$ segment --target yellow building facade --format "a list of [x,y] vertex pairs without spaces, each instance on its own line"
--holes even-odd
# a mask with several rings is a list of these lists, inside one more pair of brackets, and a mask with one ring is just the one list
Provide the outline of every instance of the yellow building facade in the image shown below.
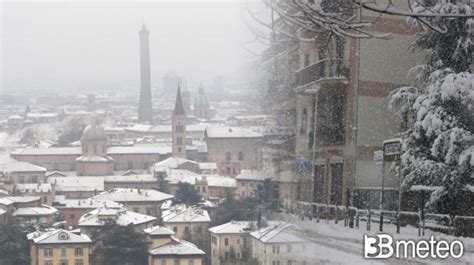
[[31,265],[89,265],[89,261],[90,247],[92,242],[90,238],[83,234],[78,234],[68,231],[60,229],[61,230],[54,230],[43,232],[34,232],[27,235],[30,242]]

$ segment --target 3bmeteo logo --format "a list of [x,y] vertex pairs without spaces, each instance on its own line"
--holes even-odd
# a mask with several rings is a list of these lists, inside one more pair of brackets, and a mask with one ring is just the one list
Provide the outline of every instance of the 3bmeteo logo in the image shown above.
[[458,258],[462,257],[464,250],[462,242],[458,240],[454,240],[451,242],[444,240],[436,240],[432,235],[429,240],[425,240],[421,239],[417,241],[413,240],[398,240],[394,241],[391,235],[387,234],[377,234],[379,235],[372,236],[364,235],[364,258],[384,259],[393,257],[398,258],[406,258],[410,256],[414,258],[419,258],[423,259],[428,258],[437,258],[444,259],[450,256],[454,258]]

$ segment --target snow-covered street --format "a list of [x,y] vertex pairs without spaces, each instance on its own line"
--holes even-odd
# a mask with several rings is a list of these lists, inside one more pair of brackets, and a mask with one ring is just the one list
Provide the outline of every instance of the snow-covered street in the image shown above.
[[474,238],[460,238],[426,230],[425,236],[418,237],[418,229],[410,226],[402,227],[401,234],[396,234],[396,225],[384,225],[384,232],[393,236],[394,240],[399,239],[408,240],[406,239],[429,239],[432,234],[436,239],[443,239],[449,241],[457,239],[463,243],[464,247],[464,255],[459,259],[448,258],[446,259],[396,259],[394,258],[386,260],[366,259],[363,256],[363,239],[365,234],[370,235],[378,234],[378,224],[374,223],[372,225],[371,231],[366,230],[366,222],[361,220],[359,229],[353,229],[348,227],[344,227],[344,221],[339,221],[338,225],[332,220],[320,220],[318,224],[317,219],[310,220],[306,218],[303,220],[298,216],[287,214],[278,214],[278,218],[297,225],[296,229],[292,230],[295,234],[313,243],[309,252],[303,254],[313,261],[319,260],[321,264],[411,264],[415,263],[420,264],[440,264],[448,262],[452,264],[474,264]]

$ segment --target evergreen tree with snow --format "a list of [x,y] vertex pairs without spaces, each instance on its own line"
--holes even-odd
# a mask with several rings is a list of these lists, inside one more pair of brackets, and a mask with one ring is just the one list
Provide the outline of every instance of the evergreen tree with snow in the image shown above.
[[427,64],[413,68],[411,72],[415,73],[416,81],[414,86],[400,88],[391,94],[390,107],[404,122],[406,130],[402,134],[403,143],[402,148],[401,170],[403,178],[402,189],[406,191],[416,185],[432,187],[434,191],[427,205],[438,212],[448,214],[453,218],[457,215],[465,215],[470,206],[464,201],[472,195],[469,186],[473,184],[474,146],[474,76],[470,71],[470,66],[473,62],[474,19],[467,16],[451,16],[455,15],[474,15],[473,11],[467,0],[433,1],[430,8],[417,6],[414,12],[436,14],[425,19],[432,26],[414,37],[413,47],[427,54]]

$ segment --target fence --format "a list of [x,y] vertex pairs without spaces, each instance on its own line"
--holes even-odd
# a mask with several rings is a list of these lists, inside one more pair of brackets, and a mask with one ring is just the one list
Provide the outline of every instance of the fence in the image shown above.
[[[365,221],[367,231],[371,231],[373,222],[379,224],[381,210],[376,210],[360,209],[353,207],[349,207],[338,205],[325,204],[297,201],[291,205],[289,211],[294,214],[298,215],[302,218],[316,219],[317,223],[322,220],[326,222],[333,221],[337,224],[340,221],[344,221],[344,226],[348,226],[359,229],[359,225],[361,221]],[[425,234],[425,230],[428,229],[448,234],[453,234],[457,236],[463,236],[474,237],[474,216],[457,216],[452,219],[449,215],[443,214],[425,213],[424,216],[417,212],[402,211],[398,213],[401,228],[410,225],[418,228],[418,235],[421,236]],[[397,212],[393,211],[381,211],[384,217],[382,227],[385,224],[396,224],[397,220]]]

